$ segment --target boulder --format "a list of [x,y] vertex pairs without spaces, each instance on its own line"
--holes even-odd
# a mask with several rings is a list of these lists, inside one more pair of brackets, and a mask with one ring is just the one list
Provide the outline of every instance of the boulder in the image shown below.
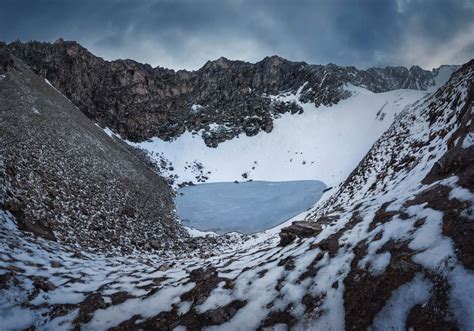
[[279,234],[280,238],[280,246],[285,246],[291,243],[297,238],[304,238],[313,237],[319,234],[322,230],[321,224],[313,222],[303,221],[294,221],[290,226],[283,228]]

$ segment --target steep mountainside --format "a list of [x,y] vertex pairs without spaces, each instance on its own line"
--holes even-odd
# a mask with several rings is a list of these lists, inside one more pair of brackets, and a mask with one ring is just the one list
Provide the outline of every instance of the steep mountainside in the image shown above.
[[380,138],[338,191],[323,205],[310,212],[306,220],[319,223],[325,214],[337,218],[333,223],[337,230],[330,238],[339,243],[339,250],[351,259],[343,282],[345,289],[343,296],[344,301],[346,328],[364,329],[372,324],[381,329],[411,327],[418,329],[472,329],[474,325],[474,286],[474,222],[474,121],[474,60],[471,60],[452,76],[448,83],[429,98],[416,103],[402,113],[388,131]]
[[0,205],[2,209],[11,212],[22,229],[33,232],[47,238],[90,247],[116,248],[128,251],[138,248],[155,247],[178,247],[187,234],[174,220],[173,190],[130,147],[110,138],[55,89],[29,70],[22,62],[13,58],[6,49],[0,49],[0,118],[1,178]]
[[133,141],[142,141],[149,138],[156,137],[167,140],[180,135],[186,131],[201,131],[207,145],[215,147],[221,142],[232,138],[243,132],[250,137],[262,130],[270,133],[273,127],[273,119],[286,112],[296,113],[304,111],[297,103],[274,99],[269,96],[287,92],[295,94],[300,88],[299,101],[317,106],[335,104],[351,95],[343,86],[347,83],[366,88],[374,92],[382,92],[397,89],[415,89],[424,90],[434,85],[438,71],[427,71],[415,66],[409,69],[401,67],[373,68],[366,70],[359,70],[353,67],[341,67],[334,65],[310,65],[303,62],[291,62],[276,56],[268,57],[255,64],[222,58],[208,62],[200,69],[192,72],[183,70],[178,71],[142,64],[129,60],[106,61],[93,55],[75,42],[65,42],[61,39],[53,44],[36,42],[23,43],[17,42],[7,45],[11,52],[24,61],[36,72],[46,78],[75,104],[89,117],[104,127],[108,127],[123,137]]
[[207,328],[213,330],[289,329],[331,330],[400,329],[474,329],[473,211],[474,201],[474,125],[473,121],[474,59],[462,67],[435,93],[406,108],[376,143],[336,193],[321,205],[294,219],[301,221],[261,233],[236,248],[205,258],[190,257],[183,253],[167,259],[148,253],[119,257],[90,254],[79,256],[61,244],[27,236],[16,228],[11,213],[0,212],[0,248],[2,259],[0,266],[0,317],[5,328],[73,329],[154,329],[191,330]]

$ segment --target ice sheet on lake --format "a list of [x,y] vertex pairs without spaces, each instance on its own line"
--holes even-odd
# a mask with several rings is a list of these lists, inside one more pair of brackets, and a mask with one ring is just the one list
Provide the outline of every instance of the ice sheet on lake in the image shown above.
[[258,181],[238,183],[211,183],[179,188],[176,200],[178,215],[184,224],[200,230],[208,230],[220,233],[235,231],[246,233],[252,233],[270,228],[311,207],[322,197],[322,191],[327,187],[321,181],[311,180],[299,181],[274,182]]

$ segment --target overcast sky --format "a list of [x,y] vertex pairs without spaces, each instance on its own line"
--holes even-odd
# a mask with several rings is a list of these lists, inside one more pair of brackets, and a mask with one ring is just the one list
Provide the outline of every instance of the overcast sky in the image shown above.
[[60,37],[69,40],[76,40],[95,54],[106,59],[129,58],[152,65],[180,69],[198,69],[208,60],[224,56],[228,58],[255,62],[268,55],[276,54],[291,60],[299,60],[317,64],[333,63],[360,67],[394,65],[409,65],[417,64],[428,69],[447,63],[460,64],[474,57],[474,0],[300,0],[202,0],[145,0],[141,1],[123,0],[44,0],[0,0],[0,39],[9,42],[18,39],[22,41],[34,40],[53,41]]

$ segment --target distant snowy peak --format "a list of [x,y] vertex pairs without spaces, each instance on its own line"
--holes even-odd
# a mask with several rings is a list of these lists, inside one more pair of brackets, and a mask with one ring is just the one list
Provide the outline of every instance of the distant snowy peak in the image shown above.
[[461,67],[460,65],[443,65],[441,66],[432,70],[432,71],[434,79],[434,85],[432,85],[429,89],[430,91],[434,91],[444,85],[449,79],[453,73]]
[[[241,134],[253,136],[263,131],[268,132],[273,131],[273,119],[284,113],[301,113],[301,107],[293,102],[278,102],[270,97],[287,93],[295,94],[299,91],[299,100],[303,103],[313,103],[316,107],[333,105],[351,96],[344,86],[349,83],[378,93],[401,89],[426,90],[439,85],[448,73],[441,69],[443,75],[414,66],[409,69],[402,67],[371,68],[363,71],[353,67],[343,67],[332,64],[324,65],[313,65],[302,62],[292,62],[277,56],[267,57],[256,63],[230,60],[222,57],[213,61],[209,61],[197,71],[173,70],[141,64],[131,60],[118,60],[109,62],[95,56],[77,43],[60,40],[54,44],[35,42],[24,43],[16,42],[8,45],[9,50],[29,65],[33,70],[46,78],[89,117],[103,127],[107,127],[128,140],[141,141],[154,137],[169,140],[188,132],[206,131],[204,138],[207,145],[214,147]],[[217,125],[226,130],[210,130],[211,123]]]

